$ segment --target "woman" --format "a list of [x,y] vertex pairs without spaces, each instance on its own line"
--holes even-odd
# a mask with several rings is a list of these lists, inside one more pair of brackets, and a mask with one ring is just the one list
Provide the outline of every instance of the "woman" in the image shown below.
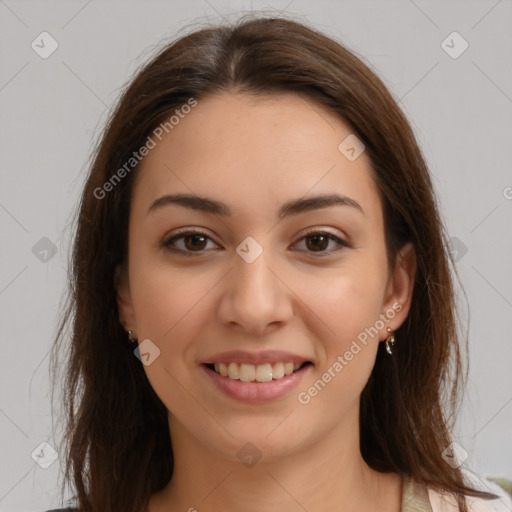
[[201,29],[167,46],[141,70],[123,94],[99,144],[81,200],[74,246],[70,305],[55,344],[55,369],[66,325],[71,324],[72,336],[65,386],[67,412],[66,479],[73,486],[80,511],[160,512],[173,510],[381,510],[499,510],[511,505],[499,487],[480,487],[464,476],[450,432],[462,370],[446,238],[428,171],[409,124],[381,80],[347,49],[316,31],[289,19],[248,18],[234,25]]

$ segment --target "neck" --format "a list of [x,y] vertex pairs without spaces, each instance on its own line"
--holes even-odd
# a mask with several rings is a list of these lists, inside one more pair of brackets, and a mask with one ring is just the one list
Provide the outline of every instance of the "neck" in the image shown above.
[[314,444],[290,454],[276,458],[262,458],[251,467],[223,456],[214,448],[203,445],[178,423],[170,418],[174,460],[174,470],[172,479],[164,489],[150,498],[149,512],[163,512],[186,511],[233,512],[241,510],[248,512],[259,512],[263,510],[295,511],[302,510],[313,512],[327,510],[342,510],[346,512],[365,510],[378,510],[384,512],[398,512],[401,505],[401,478],[393,473],[379,473],[368,466],[360,455],[358,427],[349,435],[332,432]]

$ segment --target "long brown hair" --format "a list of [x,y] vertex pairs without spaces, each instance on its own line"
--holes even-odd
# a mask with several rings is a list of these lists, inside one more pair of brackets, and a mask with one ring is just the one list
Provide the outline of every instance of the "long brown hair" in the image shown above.
[[[166,407],[154,392],[139,361],[128,346],[126,333],[119,321],[114,282],[115,266],[126,261],[129,211],[132,186],[137,166],[115,181],[113,177],[144,143],[155,128],[193,97],[197,101],[218,91],[234,91],[265,95],[280,92],[295,92],[332,110],[348,123],[365,145],[383,206],[389,269],[393,268],[398,249],[410,240],[417,253],[417,269],[411,308],[406,320],[396,333],[398,341],[392,357],[386,357],[380,344],[374,369],[361,396],[360,449],[367,464],[376,470],[412,476],[417,482],[454,493],[462,510],[466,510],[464,495],[494,497],[465,485],[460,469],[451,467],[441,455],[449,443],[461,387],[465,377],[451,271],[453,264],[427,166],[408,122],[382,81],[352,51],[304,24],[289,19],[248,16],[232,24],[200,29],[167,45],[141,69],[122,94],[96,148],[79,206],[70,272],[70,295],[52,352],[53,381],[58,382],[58,368],[63,365],[64,437],[65,484],[70,484],[82,512],[124,511],[137,512],[145,508],[151,495],[165,487],[173,473],[173,459]],[[65,366],[60,363],[59,353],[64,352]]]

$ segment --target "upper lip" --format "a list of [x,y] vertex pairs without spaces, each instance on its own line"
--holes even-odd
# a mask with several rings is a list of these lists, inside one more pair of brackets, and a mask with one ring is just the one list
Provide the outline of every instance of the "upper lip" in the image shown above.
[[229,351],[220,353],[208,358],[207,360],[203,361],[203,364],[228,363],[234,362],[240,364],[245,364],[260,365],[268,363],[271,364],[279,362],[289,362],[298,363],[311,362],[309,358],[287,352],[274,350],[273,351],[251,352],[236,350],[238,351]]

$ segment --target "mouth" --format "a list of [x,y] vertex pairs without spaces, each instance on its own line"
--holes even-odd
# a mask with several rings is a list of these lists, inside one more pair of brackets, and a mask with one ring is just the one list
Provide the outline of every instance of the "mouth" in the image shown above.
[[278,381],[296,373],[300,372],[307,367],[313,364],[309,361],[305,361],[301,363],[288,361],[286,362],[267,363],[258,365],[232,362],[228,363],[204,363],[203,365],[209,370],[226,379],[250,383],[267,383],[273,381]]
[[252,404],[269,403],[276,400],[286,399],[305,377],[306,379],[309,372],[313,371],[314,365],[311,361],[281,362],[266,363],[257,365],[225,361],[225,363],[201,363],[200,366],[216,389],[226,396],[237,401]]

